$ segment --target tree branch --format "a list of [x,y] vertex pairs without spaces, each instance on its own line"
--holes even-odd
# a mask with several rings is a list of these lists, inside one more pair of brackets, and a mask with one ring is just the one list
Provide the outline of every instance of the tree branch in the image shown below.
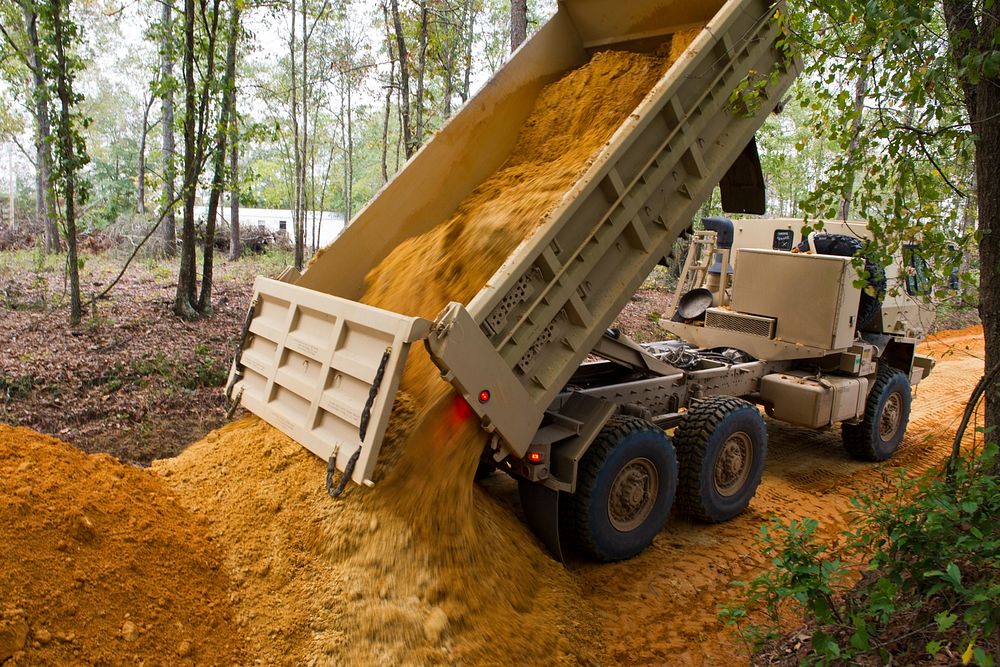
[[0,24],[0,34],[2,34],[4,40],[13,51],[21,58],[22,62],[30,71],[34,72],[34,68],[31,67],[30,60],[25,53],[21,50],[2,24]]

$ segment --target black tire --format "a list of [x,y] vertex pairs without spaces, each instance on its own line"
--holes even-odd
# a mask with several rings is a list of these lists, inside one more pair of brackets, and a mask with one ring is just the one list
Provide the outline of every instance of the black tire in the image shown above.
[[697,401],[689,408],[675,435],[679,469],[678,507],[686,514],[706,522],[721,522],[731,519],[742,512],[755,494],[761,480],[767,454],[767,430],[762,416],[755,405],[737,398],[719,396]]
[[879,369],[873,388],[869,392],[863,421],[857,425],[842,423],[842,441],[847,452],[853,457],[861,460],[877,462],[887,460],[895,453],[902,441],[907,427],[912,398],[909,380],[906,374],[894,368],[884,366]]
[[668,436],[652,423],[638,418],[620,416],[610,420],[585,454],[579,465],[576,493],[565,496],[564,534],[580,549],[598,560],[615,561],[629,558],[643,551],[653,540],[667,521],[677,489],[677,464],[674,449]]
[[[862,290],[856,322],[858,331],[873,331],[879,333],[879,317],[887,286],[886,270],[863,253],[863,244],[861,240],[851,236],[840,234],[824,234],[815,234],[813,240],[817,254],[847,257],[862,256],[865,261],[865,270],[868,274],[868,289]],[[798,249],[803,252],[809,250],[809,241],[805,239],[799,244]]]

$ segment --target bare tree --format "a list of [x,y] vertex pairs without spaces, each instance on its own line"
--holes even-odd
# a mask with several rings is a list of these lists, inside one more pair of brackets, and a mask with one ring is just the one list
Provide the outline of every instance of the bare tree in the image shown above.
[[149,116],[155,97],[152,93],[147,99],[144,92],[144,108],[140,140],[138,160],[137,189],[137,194],[136,198],[137,210],[138,214],[145,214],[146,210],[145,202],[146,156],[147,141],[149,132],[152,127],[149,121]]
[[27,41],[26,64],[32,75],[35,129],[36,220],[39,227],[45,230],[45,250],[50,253],[60,252],[61,247],[58,228],[56,222],[56,206],[51,184],[51,171],[49,102],[49,91],[40,65],[37,23],[38,17],[32,2],[23,0],[19,3],[24,18]]
[[217,215],[226,178],[225,171],[228,138],[232,127],[232,119],[234,115],[237,49],[240,32],[240,1],[231,4],[228,34],[225,71],[222,82],[223,92],[215,138],[213,176],[206,222],[205,239],[203,249],[203,265],[201,290],[198,301],[198,311],[203,315],[212,313],[212,297],[214,246]]
[[173,255],[176,250],[176,219],[172,204],[175,200],[175,183],[176,171],[174,157],[175,150],[174,127],[174,79],[173,75],[174,59],[172,12],[171,2],[164,1],[161,8],[161,26],[162,34],[160,79],[162,92],[161,105],[162,120],[163,186],[162,198],[165,206],[170,206],[161,224],[163,249],[166,254]]
[[[234,261],[241,257],[243,248],[241,239],[240,220],[240,194],[239,171],[239,151],[238,120],[234,113],[231,122],[230,177],[230,239],[229,260]],[[235,109],[236,90],[233,90],[233,105]]]
[[401,132],[404,151],[407,159],[414,153],[418,144],[414,141],[410,115],[410,100],[409,63],[408,52],[400,14],[398,0],[391,0],[393,27],[395,34],[396,46],[399,63],[399,92],[401,97],[399,106],[401,115]]

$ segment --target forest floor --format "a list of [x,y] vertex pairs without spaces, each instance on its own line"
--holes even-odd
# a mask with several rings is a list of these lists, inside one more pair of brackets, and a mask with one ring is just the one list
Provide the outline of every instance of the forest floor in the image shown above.
[[[7,251],[0,254],[0,422],[27,427],[59,437],[88,452],[107,452],[127,463],[148,465],[153,459],[177,455],[186,443],[196,441],[225,420],[224,400],[219,389],[224,383],[252,290],[253,277],[258,273],[277,275],[289,258],[283,254],[252,256],[233,264],[217,258],[213,316],[189,323],[171,313],[176,277],[176,260],[136,261],[108,296],[87,309],[81,326],[69,326],[61,260],[28,251]],[[119,272],[123,259],[111,253],[88,255],[80,278],[84,297],[102,289]]]
[[[66,309],[55,295],[62,294],[61,266],[28,253],[0,253],[0,422],[50,433],[88,452],[108,452],[125,462],[145,466],[155,459],[172,457],[226,420],[221,392],[256,274],[276,275],[283,266],[285,256],[265,256],[217,266],[215,315],[189,324],[170,314],[174,273],[165,262],[140,262],[75,330],[68,326]],[[820,521],[822,535],[832,540],[849,525],[852,495],[883,486],[889,489],[898,467],[915,476],[940,464],[949,453],[951,437],[969,393],[982,372],[982,330],[976,326],[933,334],[920,350],[938,357],[938,366],[916,391],[909,429],[899,452],[889,463],[874,465],[851,460],[840,446],[839,430],[817,431],[769,422],[769,455],[763,481],[748,511],[730,522],[706,527],[675,515],[647,551],[630,560],[615,564],[570,563],[567,570],[579,598],[578,611],[601,627],[601,662],[608,664],[729,664],[746,661],[746,652],[717,617],[718,607],[734,596],[733,580],[745,580],[766,566],[757,539],[760,524],[773,516],[786,520],[808,516]],[[657,320],[669,310],[670,296],[665,288],[651,285],[637,293],[618,321],[620,329],[642,341],[655,336]],[[92,293],[114,276],[121,260],[109,255],[86,261],[84,290]],[[515,483],[496,474],[484,482],[485,493],[515,514],[521,514]]]
[[[188,323],[171,312],[177,268],[175,260],[150,260],[135,262],[107,297],[88,308],[80,327],[69,327],[61,260],[28,251],[2,251],[0,261],[0,423],[26,427],[58,437],[89,453],[106,452],[127,463],[145,466],[156,459],[176,456],[187,443],[195,442],[225,421],[225,402],[220,388],[224,385],[252,292],[255,275],[276,276],[291,262],[291,255],[280,251],[229,262],[216,255],[213,316]],[[669,291],[651,283],[635,295],[616,325],[641,341],[655,338],[658,318],[668,310],[671,299]],[[113,253],[88,255],[80,280],[85,297],[102,289],[119,271],[123,260]]]

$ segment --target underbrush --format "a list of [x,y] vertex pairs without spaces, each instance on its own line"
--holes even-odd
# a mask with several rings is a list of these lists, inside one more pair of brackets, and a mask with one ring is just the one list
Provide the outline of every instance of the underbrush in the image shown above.
[[[832,546],[819,538],[817,521],[807,518],[784,524],[775,520],[762,529],[763,549],[773,568],[741,586],[745,589],[741,600],[723,609],[720,615],[735,628],[754,654],[753,664],[974,664],[986,667],[994,665],[1000,652],[1000,571],[1000,480],[996,477],[997,446],[991,445],[962,459],[950,478],[941,471],[912,481],[901,475],[895,482],[895,493],[888,496],[864,496],[855,500],[857,528],[842,535]],[[785,632],[792,618],[804,619],[805,626],[792,633]]]
[[115,392],[127,386],[142,388],[148,385],[151,379],[162,378],[166,385],[191,390],[224,386],[228,376],[228,367],[225,359],[219,359],[213,349],[198,343],[190,356],[177,357],[169,355],[161,351],[133,359],[129,363],[115,362],[89,382],[94,386],[103,386],[106,391]]

